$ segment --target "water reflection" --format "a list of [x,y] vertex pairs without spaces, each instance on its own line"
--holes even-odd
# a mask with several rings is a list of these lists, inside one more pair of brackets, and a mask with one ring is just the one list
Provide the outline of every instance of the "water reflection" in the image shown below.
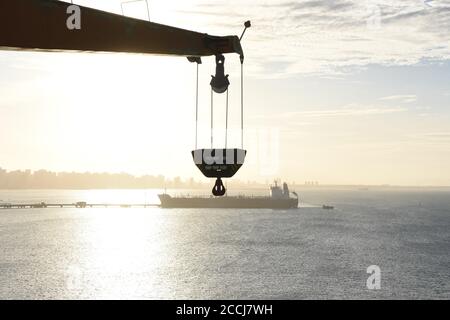
[[71,294],[75,293],[85,297],[108,298],[126,298],[141,297],[151,294],[148,298],[157,297],[164,295],[161,291],[160,276],[168,262],[167,237],[166,231],[170,226],[167,216],[162,213],[160,209],[94,209],[89,214],[89,218],[83,220],[76,232],[77,242],[81,246],[73,264],[80,269],[82,275],[79,282],[79,287],[72,290]]
[[[436,193],[320,192],[302,195],[312,203],[334,203],[338,209],[331,213],[320,208],[306,207],[296,210],[277,211],[269,210],[219,210],[199,209],[177,210],[152,208],[142,209],[114,208],[104,209],[43,209],[3,210],[0,215],[0,298],[29,299],[100,298],[123,299],[135,298],[218,299],[323,298],[448,298],[450,275],[448,271],[448,246],[450,219],[448,193]],[[9,192],[8,197],[30,202],[36,199],[47,202],[84,200],[120,202],[130,198],[129,203],[143,200],[144,191],[136,190],[131,193],[110,190],[101,192],[79,191],[53,191],[46,194],[41,191],[20,191],[16,196]],[[380,265],[383,273],[382,289],[375,293],[366,291],[366,268],[373,264]]]

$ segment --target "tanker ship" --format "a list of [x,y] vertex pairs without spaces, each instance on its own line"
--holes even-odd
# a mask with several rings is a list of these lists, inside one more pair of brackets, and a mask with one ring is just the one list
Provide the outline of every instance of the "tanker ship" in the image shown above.
[[299,199],[296,192],[290,192],[287,184],[283,183],[282,189],[275,181],[274,185],[270,186],[270,196],[236,196],[212,197],[193,196],[187,197],[173,197],[167,194],[162,194],[158,195],[161,203],[161,208],[223,208],[246,209],[291,209],[298,208]]

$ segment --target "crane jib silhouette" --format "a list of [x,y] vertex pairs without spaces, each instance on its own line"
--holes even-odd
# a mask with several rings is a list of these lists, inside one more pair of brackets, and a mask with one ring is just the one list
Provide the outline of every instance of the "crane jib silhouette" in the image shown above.
[[[225,72],[225,54],[235,53],[239,55],[241,66],[241,136],[242,145],[240,149],[214,149],[212,142],[211,149],[197,149],[197,125],[196,129],[196,146],[192,153],[196,165],[206,177],[217,178],[213,190],[213,195],[222,196],[227,192],[221,179],[232,177],[243,164],[247,151],[243,149],[243,71],[244,55],[241,42],[247,28],[251,27],[250,21],[245,22],[245,28],[241,36],[215,36],[128,17],[55,0],[2,0],[0,4],[0,49],[9,50],[104,52],[117,52],[185,56],[189,61],[197,64],[197,79],[196,112],[198,114],[198,68],[202,57],[214,56],[216,60],[216,71],[211,80],[211,116],[213,109],[213,94],[227,94],[227,111],[226,124],[228,130],[228,92],[230,83]],[[201,159],[195,158],[201,154]],[[211,142],[213,138],[211,129]]]

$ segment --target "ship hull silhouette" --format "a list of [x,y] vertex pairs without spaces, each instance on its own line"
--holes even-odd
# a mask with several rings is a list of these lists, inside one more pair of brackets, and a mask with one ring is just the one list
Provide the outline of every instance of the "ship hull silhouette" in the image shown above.
[[242,209],[293,209],[298,208],[299,200],[296,193],[294,192],[295,197],[291,197],[287,184],[284,184],[282,189],[276,185],[271,186],[271,195],[266,197],[262,196],[238,196],[210,197],[173,197],[167,194],[160,194],[159,197],[162,208],[219,208]]

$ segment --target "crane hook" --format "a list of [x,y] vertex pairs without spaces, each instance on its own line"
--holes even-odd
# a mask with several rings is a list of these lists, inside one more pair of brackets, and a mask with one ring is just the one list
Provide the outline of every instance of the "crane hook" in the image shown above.
[[214,186],[212,190],[213,195],[217,197],[220,197],[225,195],[226,193],[226,189],[222,182],[221,178],[217,178],[217,179]]

